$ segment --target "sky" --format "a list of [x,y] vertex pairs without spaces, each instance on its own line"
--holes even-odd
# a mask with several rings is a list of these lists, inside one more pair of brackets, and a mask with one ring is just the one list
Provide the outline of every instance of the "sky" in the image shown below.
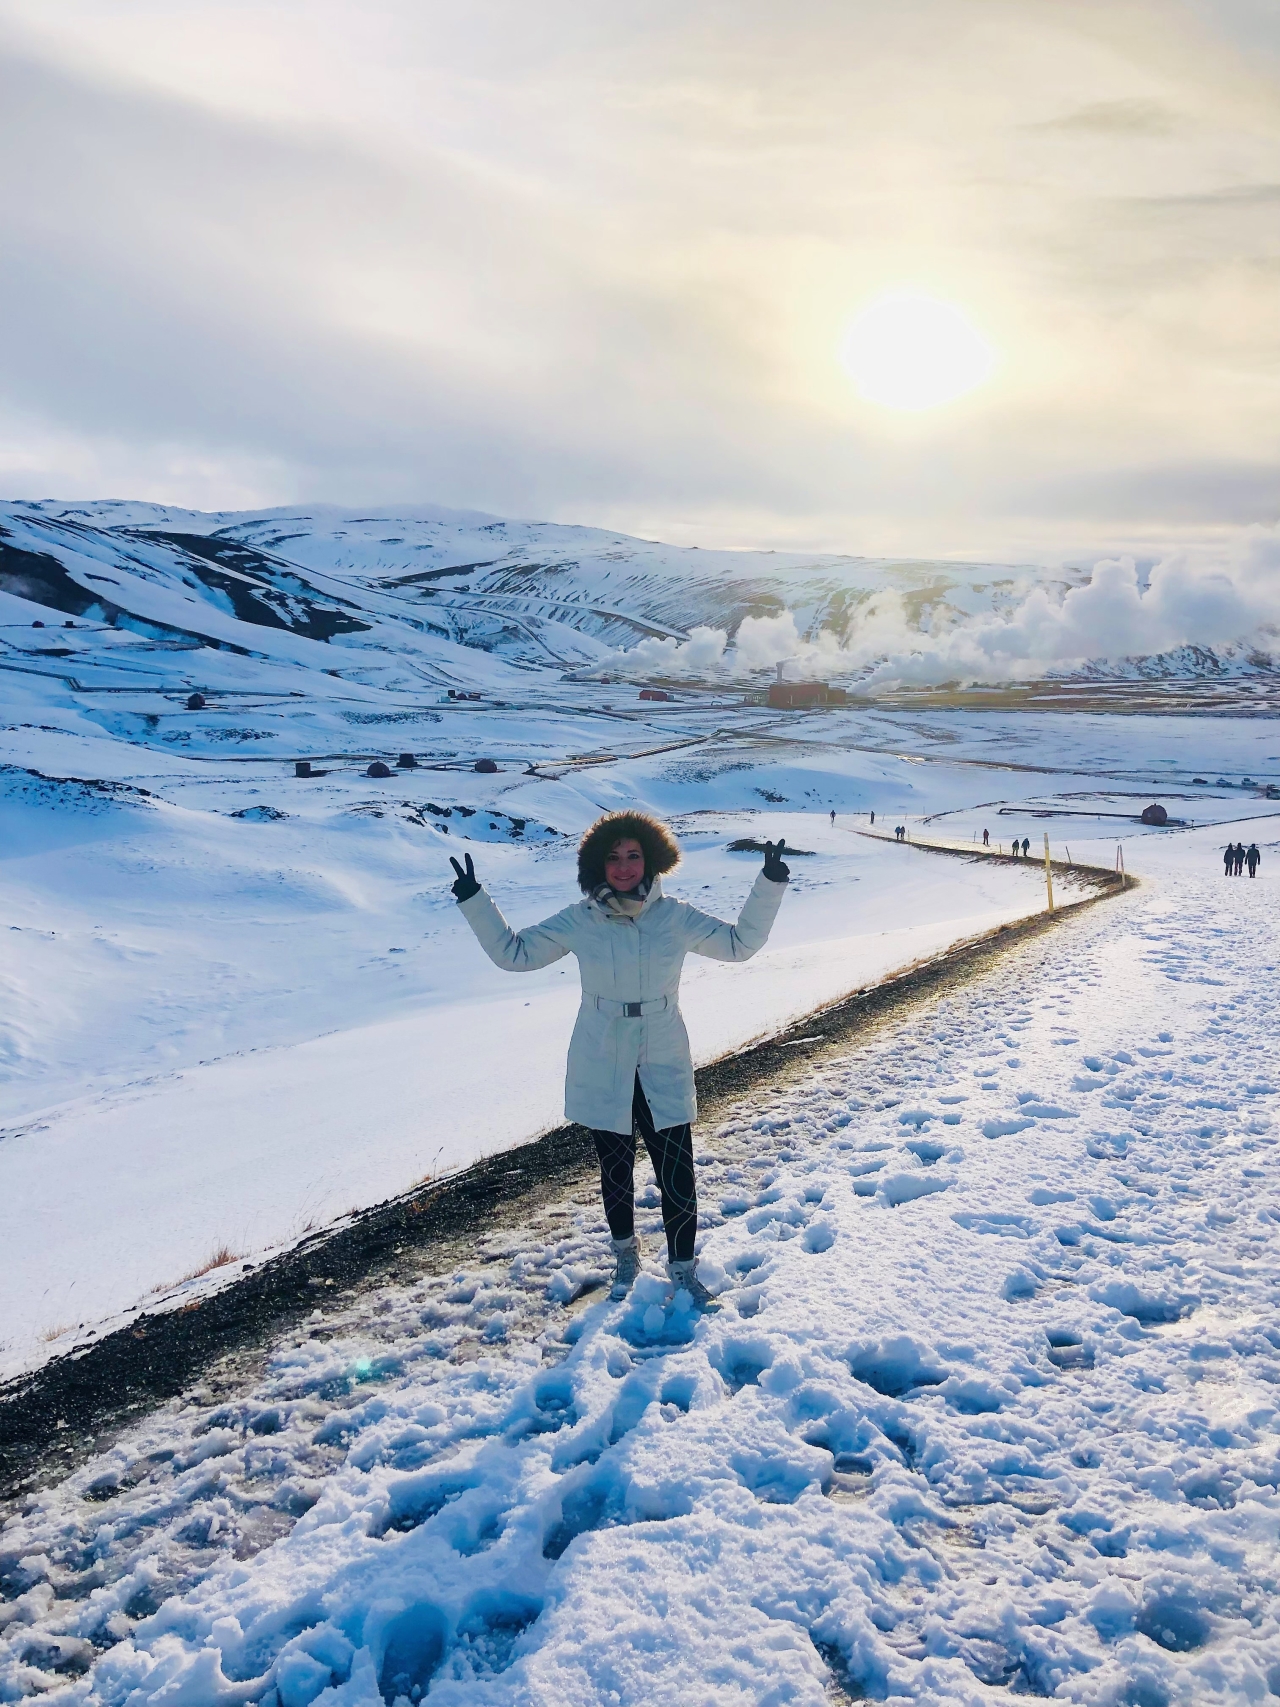
[[[1280,517],[1280,13],[1269,0],[718,0],[466,0],[108,0],[0,0],[0,497],[136,497],[208,508],[428,502],[605,526],[679,542],[1008,558],[1209,548]],[[990,377],[954,400],[910,411],[867,398],[841,359],[867,306],[904,294],[941,303],[990,356]]]

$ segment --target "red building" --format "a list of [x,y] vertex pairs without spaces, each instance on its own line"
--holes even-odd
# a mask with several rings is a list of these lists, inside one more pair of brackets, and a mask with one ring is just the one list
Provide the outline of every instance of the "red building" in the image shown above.
[[844,689],[831,687],[825,683],[813,681],[797,682],[778,681],[771,685],[768,692],[767,702],[770,707],[784,709],[798,709],[829,705],[842,705],[847,703],[848,696]]

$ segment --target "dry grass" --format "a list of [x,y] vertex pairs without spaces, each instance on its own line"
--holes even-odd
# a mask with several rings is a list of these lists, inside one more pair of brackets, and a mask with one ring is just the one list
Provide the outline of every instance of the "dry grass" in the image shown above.
[[39,1338],[46,1344],[55,1341],[72,1330],[72,1324],[58,1324],[45,1329],[40,1333]]
[[224,1243],[219,1245],[205,1262],[180,1278],[179,1285],[202,1277],[217,1269],[240,1259],[244,1255]]

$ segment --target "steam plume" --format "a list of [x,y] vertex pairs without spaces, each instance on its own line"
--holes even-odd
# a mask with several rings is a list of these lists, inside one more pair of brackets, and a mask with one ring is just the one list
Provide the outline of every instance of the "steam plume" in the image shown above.
[[1179,553],[1160,560],[1144,584],[1131,557],[1104,559],[1095,565],[1088,581],[1059,597],[1046,587],[1035,587],[1012,612],[934,621],[927,632],[912,621],[899,592],[879,590],[863,606],[842,636],[825,629],[814,639],[802,638],[790,609],[773,616],[744,618],[730,642],[726,631],[705,626],[694,629],[688,642],[648,640],[619,656],[619,666],[679,675],[741,680],[783,661],[791,677],[858,677],[867,688],[944,683],[995,684],[1036,678],[1048,671],[1157,655],[1189,644],[1211,649],[1273,644],[1280,627],[1280,529],[1252,529],[1222,565],[1196,563]]

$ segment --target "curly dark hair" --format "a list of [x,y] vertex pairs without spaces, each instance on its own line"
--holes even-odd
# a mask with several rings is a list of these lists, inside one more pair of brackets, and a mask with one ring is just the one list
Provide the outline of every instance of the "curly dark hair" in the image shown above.
[[610,850],[622,839],[635,839],[644,852],[646,881],[672,870],[681,858],[678,842],[669,827],[651,815],[637,811],[618,811],[601,816],[584,834],[578,850],[578,881],[583,892],[588,895],[605,880],[605,862]]

